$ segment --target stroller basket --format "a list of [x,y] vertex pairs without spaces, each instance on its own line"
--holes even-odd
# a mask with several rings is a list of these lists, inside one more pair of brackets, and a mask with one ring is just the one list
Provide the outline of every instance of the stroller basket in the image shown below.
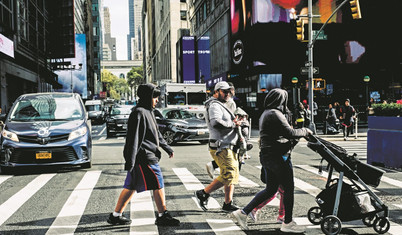
[[[354,173],[360,177],[363,182],[374,187],[378,186],[385,171],[359,161],[354,155],[348,155],[347,151],[343,148],[337,145],[316,136],[314,136],[311,141],[308,142],[308,147],[313,150],[317,152],[330,164],[338,171],[345,171],[346,176],[355,180]],[[352,175],[341,165],[337,162],[334,158],[327,150],[331,152],[353,171]],[[324,145],[328,149],[326,150],[323,146]]]

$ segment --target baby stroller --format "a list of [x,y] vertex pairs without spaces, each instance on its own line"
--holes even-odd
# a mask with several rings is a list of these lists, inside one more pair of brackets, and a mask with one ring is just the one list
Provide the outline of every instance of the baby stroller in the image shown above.
[[[326,234],[337,234],[341,232],[342,226],[341,221],[349,221],[361,219],[364,224],[369,227],[373,227],[376,232],[380,234],[386,233],[390,229],[389,214],[388,208],[372,190],[366,185],[377,187],[384,172],[383,170],[361,162],[356,158],[356,154],[350,156],[345,149],[341,147],[315,136],[308,136],[308,147],[322,156],[321,164],[324,159],[328,162],[328,177],[325,189],[316,196],[316,201],[319,206],[310,208],[307,215],[310,222],[315,225],[321,224],[321,230]],[[333,170],[339,172],[339,178],[332,179]],[[344,177],[347,177],[351,184],[344,182]],[[318,171],[322,171],[322,165]]]

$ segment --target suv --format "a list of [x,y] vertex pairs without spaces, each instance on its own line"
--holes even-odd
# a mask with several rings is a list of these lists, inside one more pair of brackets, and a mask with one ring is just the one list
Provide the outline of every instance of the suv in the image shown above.
[[64,165],[79,165],[86,169],[91,167],[92,140],[91,133],[91,123],[88,119],[88,115],[86,111],[82,100],[79,94],[67,93],[37,93],[22,95],[15,101],[10,111],[7,115],[1,115],[0,118],[4,123],[4,127],[1,133],[1,144],[0,165],[2,174],[16,167],[25,166]]
[[87,100],[85,103],[86,111],[87,109],[89,119],[94,123],[103,124],[105,119],[105,115],[103,101],[99,100]]

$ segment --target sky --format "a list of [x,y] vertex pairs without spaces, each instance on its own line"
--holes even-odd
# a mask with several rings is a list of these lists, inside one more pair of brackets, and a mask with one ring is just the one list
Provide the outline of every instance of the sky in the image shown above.
[[109,8],[111,20],[111,31],[112,37],[116,37],[116,52],[117,60],[127,60],[127,34],[129,34],[129,19],[128,4],[128,0],[103,0],[103,5]]

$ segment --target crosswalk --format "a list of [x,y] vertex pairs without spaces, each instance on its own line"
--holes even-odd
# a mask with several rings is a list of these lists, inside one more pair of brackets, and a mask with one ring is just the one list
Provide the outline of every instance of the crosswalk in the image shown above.
[[[81,171],[77,175],[74,171],[63,176],[71,178],[61,180],[60,173],[50,173],[40,174],[34,177],[30,176],[25,185],[20,185],[21,176],[0,176],[0,234],[5,231],[12,233],[12,227],[15,223],[12,217],[19,216],[28,220],[34,220],[35,218],[25,218],[21,213],[31,210],[30,206],[43,199],[38,197],[39,192],[43,190],[53,190],[48,184],[57,185],[72,179],[77,181],[75,186],[65,190],[66,196],[61,202],[62,206],[58,210],[54,217],[49,218],[48,225],[41,225],[46,234],[74,234],[80,226],[85,224],[84,218],[89,206],[94,204],[90,203],[94,190],[102,190],[106,193],[116,189],[109,189],[110,185],[100,185],[112,173],[101,170],[91,170],[89,171]],[[174,200],[173,204],[180,205],[185,204],[186,208],[192,208],[191,213],[203,214],[197,203],[193,194],[195,190],[205,188],[207,176],[191,167],[181,166],[163,170],[170,176],[165,181],[166,185],[178,181],[176,192],[186,196],[172,195],[169,200]],[[133,221],[127,230],[118,230],[123,234],[127,233],[136,235],[143,234],[164,234],[164,228],[155,225],[155,210],[151,191],[140,193],[135,193],[128,208],[129,216]],[[203,220],[203,225],[191,226],[193,215],[186,214],[186,212],[180,213],[179,207],[176,214],[180,216],[182,221],[186,221],[186,225],[177,232],[187,234],[246,234],[240,228],[228,215],[216,214],[216,219],[213,213],[205,218],[198,216],[197,223]],[[295,176],[296,197],[310,198],[313,202],[315,196],[322,190],[327,173],[319,174],[317,166],[303,165],[295,165]],[[256,189],[260,190],[264,187],[253,175],[261,169],[260,165],[247,165],[242,174],[238,187],[244,189]],[[392,196],[386,191],[402,190],[402,182],[396,177],[391,178],[384,176],[381,184],[376,192],[384,196]],[[389,204],[391,219],[391,228],[388,234],[402,234],[402,227],[397,213],[402,208],[402,203],[397,202]],[[294,219],[299,224],[307,225],[312,234],[320,234],[320,227],[311,225],[305,215]],[[210,210],[216,212],[220,211],[221,205],[212,195],[208,205]],[[361,222],[349,222],[344,225],[352,230],[362,226]],[[106,200],[111,211],[115,204],[115,200]],[[10,185],[19,185],[19,190],[12,192]],[[242,200],[247,202],[255,194],[249,194]],[[275,200],[269,207],[277,207],[280,200]],[[96,221],[98,226],[100,222],[107,226],[106,221]],[[122,181],[125,174],[121,174],[117,176]],[[320,182],[310,180],[315,177]],[[2,189],[7,189],[7,193],[3,193]],[[267,224],[272,224],[269,220]],[[93,231],[88,233],[93,234]]]

